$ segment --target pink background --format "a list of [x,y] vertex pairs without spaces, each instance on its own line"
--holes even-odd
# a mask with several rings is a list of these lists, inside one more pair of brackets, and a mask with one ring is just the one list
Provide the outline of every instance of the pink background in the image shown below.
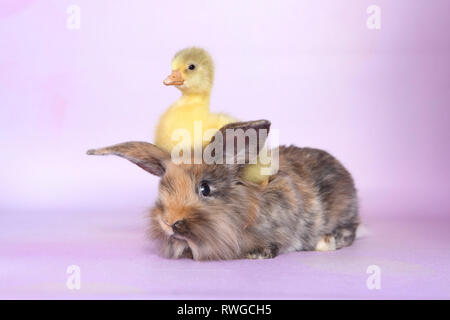
[[[187,46],[198,45],[210,51],[216,63],[216,78],[211,108],[247,120],[268,118],[280,132],[280,143],[322,148],[337,156],[353,173],[360,193],[362,218],[369,223],[393,226],[416,221],[423,231],[423,238],[409,227],[388,234],[404,234],[396,253],[386,253],[394,245],[387,239],[384,247],[371,238],[361,252],[379,252],[382,261],[401,257],[406,265],[430,263],[437,278],[428,283],[414,282],[413,287],[428,287],[420,297],[449,297],[449,278],[442,273],[449,267],[449,255],[442,256],[442,249],[448,250],[450,156],[448,123],[450,112],[450,72],[449,1],[326,0],[304,1],[62,1],[2,0],[0,6],[0,201],[0,297],[67,297],[65,267],[73,263],[91,270],[91,286],[86,297],[184,298],[219,297],[231,298],[278,297],[301,298],[371,297],[364,285],[366,260],[361,260],[361,286],[342,297],[338,289],[328,291],[311,282],[317,292],[302,292],[295,286],[274,285],[258,291],[245,291],[246,285],[230,287],[230,283],[255,266],[246,261],[201,264],[185,261],[169,261],[159,258],[143,238],[146,210],[155,200],[157,179],[125,161],[112,158],[95,158],[84,155],[87,149],[129,140],[152,140],[154,127],[159,116],[179,95],[176,89],[163,86],[162,81],[170,71],[170,61],[176,51]],[[269,277],[279,269],[290,265],[290,259],[301,260],[298,253],[267,262],[257,262],[258,270]],[[207,268],[194,276],[190,289],[176,291],[177,270]],[[382,11],[381,30],[368,30],[366,8],[371,4],[379,5]],[[71,30],[66,27],[67,8],[71,3],[81,7],[81,30]],[[423,239],[437,237],[423,252],[432,256],[403,256],[414,248],[408,240],[410,234],[423,246]],[[360,252],[344,251],[325,256],[318,254],[311,259],[318,266],[334,255],[345,265],[345,252],[357,260]],[[205,286],[218,276],[211,269],[226,275],[211,296]],[[399,297],[411,291],[400,285],[382,297]],[[334,288],[347,288],[339,274],[331,272]],[[311,270],[312,274],[322,279],[321,270]],[[156,270],[170,270],[162,276]],[[115,281],[118,272],[123,277]]]

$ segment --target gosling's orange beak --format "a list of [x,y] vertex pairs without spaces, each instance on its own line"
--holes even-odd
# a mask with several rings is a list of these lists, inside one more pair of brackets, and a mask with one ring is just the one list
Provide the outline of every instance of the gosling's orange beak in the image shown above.
[[165,79],[163,83],[166,85],[182,85],[184,82],[184,78],[183,80],[182,74],[180,70],[173,70],[171,74]]

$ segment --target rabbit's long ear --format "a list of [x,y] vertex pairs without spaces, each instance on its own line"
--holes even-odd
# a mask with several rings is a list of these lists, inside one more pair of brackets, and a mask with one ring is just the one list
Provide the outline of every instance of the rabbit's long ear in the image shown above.
[[[211,145],[218,143],[221,143],[223,147],[223,155],[227,158],[237,160],[237,163],[249,163],[253,157],[255,159],[262,148],[263,148],[270,130],[271,123],[267,120],[255,120],[257,121],[239,122],[229,123],[221,128],[213,137],[211,141]],[[246,162],[238,162],[242,160]]]
[[103,148],[95,149],[91,149],[87,151],[87,155],[116,155],[124,158],[132,162],[148,172],[157,176],[162,176],[165,171],[165,164],[170,158],[170,154],[160,149],[151,143],[143,142],[137,142],[133,141],[131,142],[126,142]]

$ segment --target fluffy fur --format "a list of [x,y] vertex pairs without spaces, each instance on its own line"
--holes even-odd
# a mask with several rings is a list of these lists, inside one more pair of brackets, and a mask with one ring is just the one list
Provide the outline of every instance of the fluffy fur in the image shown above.
[[[175,165],[168,154],[152,144],[141,142],[128,142],[106,148],[88,151],[89,154],[113,154],[126,158],[151,173],[161,177],[158,198],[155,206],[151,211],[151,235],[159,243],[162,255],[169,258],[192,258],[196,260],[208,260],[250,258],[271,258],[285,252],[305,250],[332,250],[351,245],[355,237],[356,230],[359,223],[357,195],[353,180],[349,172],[333,157],[325,151],[315,149],[280,146],[279,151],[280,170],[271,177],[266,188],[243,179],[243,165],[229,164],[185,164]],[[267,121],[230,124],[235,128],[241,127],[259,129],[264,128],[268,129],[271,124]],[[199,193],[201,183],[207,181],[212,192],[206,198]]]

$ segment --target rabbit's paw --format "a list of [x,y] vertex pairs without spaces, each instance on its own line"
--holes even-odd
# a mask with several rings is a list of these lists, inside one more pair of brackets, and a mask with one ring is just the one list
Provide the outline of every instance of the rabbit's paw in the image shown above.
[[271,245],[268,247],[255,249],[246,254],[246,258],[249,259],[271,259],[276,257],[278,251],[278,247],[275,245]]
[[315,250],[318,251],[329,251],[336,250],[336,242],[334,237],[330,235],[325,235],[316,245]]

